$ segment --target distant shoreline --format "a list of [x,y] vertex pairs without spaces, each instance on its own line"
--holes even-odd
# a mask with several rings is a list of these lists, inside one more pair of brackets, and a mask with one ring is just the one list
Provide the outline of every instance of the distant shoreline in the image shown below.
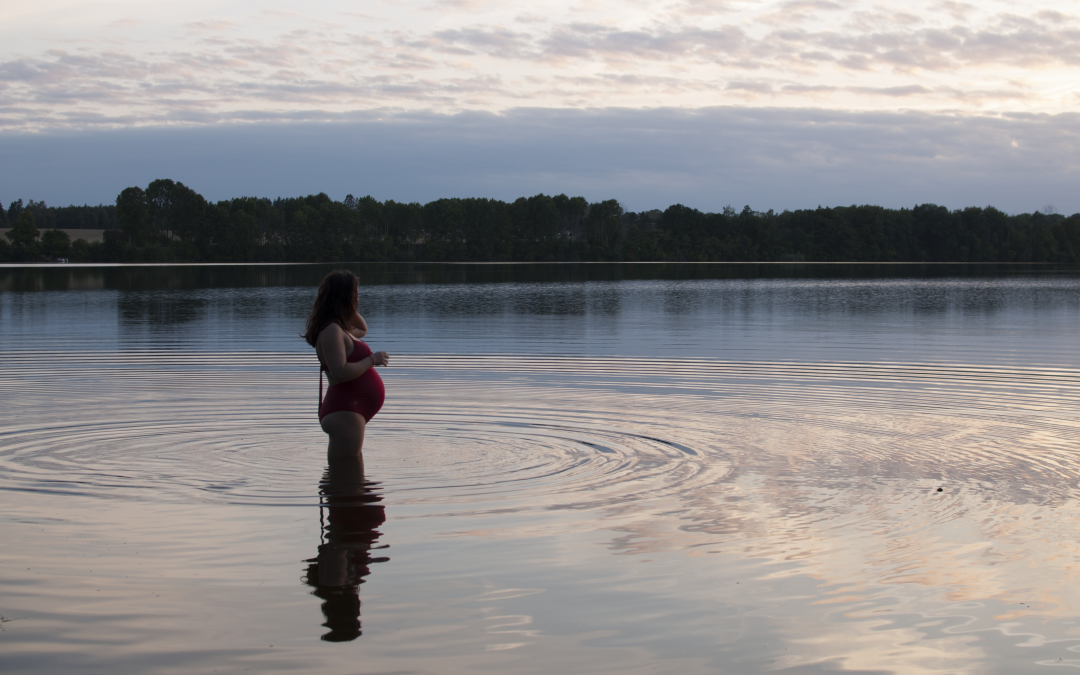
[[461,263],[550,262],[879,262],[883,263],[1014,262],[1080,263],[1080,212],[1067,217],[1053,209],[1011,216],[991,206],[951,210],[932,203],[897,209],[868,205],[764,212],[726,207],[719,213],[706,213],[678,204],[645,212],[626,212],[615,199],[590,203],[583,197],[537,195],[508,202],[481,198],[445,198],[426,203],[380,202],[369,196],[336,202],[324,194],[274,200],[246,197],[212,203],[182,184],[159,178],[146,187],[126,187],[113,206],[51,208],[37,202],[11,204],[5,224],[32,216],[40,241],[27,229],[10,242],[0,235],[0,261],[11,263],[46,262],[63,258],[80,263],[289,262],[436,262]]

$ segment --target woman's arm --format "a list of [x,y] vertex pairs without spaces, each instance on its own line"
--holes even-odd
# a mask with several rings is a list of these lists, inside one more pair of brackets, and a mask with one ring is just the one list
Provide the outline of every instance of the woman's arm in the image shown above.
[[347,338],[344,330],[336,324],[330,324],[320,332],[318,339],[318,350],[326,367],[332,383],[339,383],[354,379],[362,375],[371,367],[387,360],[385,352],[378,352],[357,362],[348,363],[347,359],[345,342]]
[[356,313],[349,331],[353,336],[359,339],[364,337],[368,331],[367,325],[362,316]]

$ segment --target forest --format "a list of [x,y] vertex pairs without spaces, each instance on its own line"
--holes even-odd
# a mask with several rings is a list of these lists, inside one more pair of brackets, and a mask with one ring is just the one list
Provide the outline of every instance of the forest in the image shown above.
[[[480,198],[443,198],[424,204],[351,196],[336,202],[325,194],[275,199],[242,197],[212,203],[181,183],[159,178],[145,188],[129,187],[119,194],[114,205],[50,207],[42,202],[17,200],[0,209],[0,227],[11,228],[0,240],[0,262],[46,262],[64,258],[73,262],[253,262],[420,261],[441,262],[646,261],[691,262],[1080,262],[1080,213],[1067,216],[1048,211],[1010,215],[990,206],[951,210],[931,203],[898,210],[869,205],[761,212],[749,207],[707,213],[681,204],[644,212],[627,212],[615,199],[591,203],[582,197],[537,195],[509,202]],[[103,241],[70,240],[67,229],[104,229]]]

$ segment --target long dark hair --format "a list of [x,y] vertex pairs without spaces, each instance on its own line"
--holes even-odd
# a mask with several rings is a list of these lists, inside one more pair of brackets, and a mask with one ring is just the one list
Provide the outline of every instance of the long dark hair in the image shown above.
[[306,332],[301,335],[309,345],[315,346],[319,333],[331,323],[335,323],[346,330],[353,325],[357,311],[359,279],[352,272],[345,270],[335,270],[326,275],[320,284],[317,296],[306,324]]

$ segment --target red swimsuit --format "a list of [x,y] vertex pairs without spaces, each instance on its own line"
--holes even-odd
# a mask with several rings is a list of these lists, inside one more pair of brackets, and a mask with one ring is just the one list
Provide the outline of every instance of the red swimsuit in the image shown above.
[[[385,398],[384,384],[373,366],[356,378],[327,387],[325,399],[322,394],[322,372],[328,372],[325,365],[321,363],[320,378],[320,393],[319,420],[331,413],[343,411],[355,412],[363,416],[367,422],[381,409]],[[372,351],[363,341],[353,338],[354,346],[346,361],[350,363],[357,362],[371,355]]]

